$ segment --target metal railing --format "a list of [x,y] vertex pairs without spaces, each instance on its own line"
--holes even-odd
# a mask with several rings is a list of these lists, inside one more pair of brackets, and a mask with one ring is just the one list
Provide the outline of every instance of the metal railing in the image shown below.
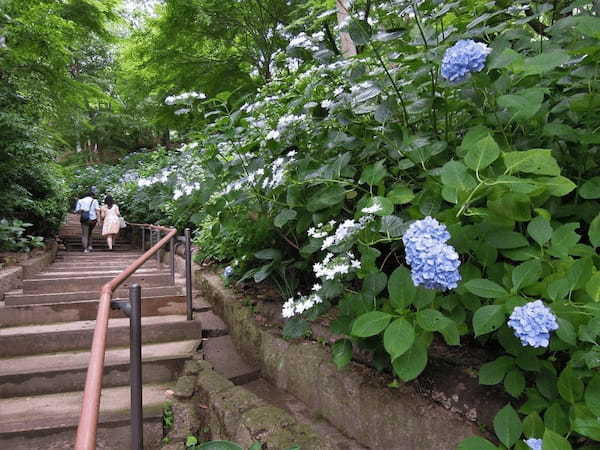
[[[142,377],[141,338],[141,287],[136,284],[131,285],[129,291],[129,302],[112,300],[114,291],[155,254],[160,265],[160,251],[168,242],[170,249],[170,259],[171,279],[174,284],[175,274],[176,229],[152,225],[128,223],[128,225],[141,229],[141,247],[145,251],[147,230],[150,234],[150,248],[112,280],[102,287],[100,297],[84,391],[82,405],[75,446],[75,450],[92,450],[96,448],[96,440],[106,345],[110,309],[120,308],[130,319],[130,368],[132,449],[143,449]],[[185,249],[185,259],[187,320],[192,320],[191,263],[191,247],[190,230],[186,228],[184,237]],[[160,233],[167,233],[161,239]]]

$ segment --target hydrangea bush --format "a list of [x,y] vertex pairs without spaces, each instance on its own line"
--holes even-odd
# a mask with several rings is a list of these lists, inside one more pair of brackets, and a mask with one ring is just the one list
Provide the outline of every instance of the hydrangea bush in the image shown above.
[[[351,20],[337,29],[348,31],[361,52],[353,59],[342,59],[319,32],[334,12],[307,8],[316,27],[307,26],[308,18],[290,27],[290,47],[272,67],[273,79],[252,98],[202,128],[179,154],[188,155],[195,169],[147,173],[165,193],[165,210],[195,213],[189,219],[200,225],[201,245],[209,246],[236,233],[238,245],[222,254],[242,280],[275,280],[283,291],[282,314],[288,321],[283,333],[290,337],[303,337],[310,321],[325,313],[333,314],[332,332],[345,336],[332,346],[333,361],[341,368],[351,360],[353,347],[372,352],[375,367],[393,372],[404,383],[415,379],[425,370],[433,342],[454,346],[473,341],[487,349],[490,359],[479,368],[480,384],[501,385],[514,400],[497,413],[493,427],[502,448],[585,448],[600,440],[600,372],[600,167],[600,93],[600,25],[591,3],[560,4],[561,11],[480,3],[474,18],[471,2],[393,2],[374,2],[368,15],[356,4]],[[260,250],[256,240],[244,240],[248,220],[270,230]],[[500,448],[476,436],[461,444],[463,450]],[[237,270],[243,253],[246,271]]]

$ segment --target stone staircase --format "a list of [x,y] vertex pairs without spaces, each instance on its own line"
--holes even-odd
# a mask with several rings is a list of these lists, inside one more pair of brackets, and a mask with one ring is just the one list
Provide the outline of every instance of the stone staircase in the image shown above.
[[[32,449],[73,449],[96,314],[100,288],[142,254],[126,239],[120,238],[113,252],[108,252],[97,227],[94,233],[93,253],[81,252],[78,217],[71,214],[68,223],[61,229],[61,240],[65,247],[58,252],[56,260],[42,272],[24,280],[22,290],[7,293],[0,305],[0,448],[9,450]],[[180,289],[171,279],[169,268],[151,259],[116,291],[115,298],[127,298],[128,287],[132,282],[142,285],[142,307],[144,434],[146,448],[158,448],[163,435],[162,424],[162,411],[168,392],[186,360],[195,354],[204,333],[199,320],[187,321],[185,314],[185,299]],[[97,448],[114,449],[130,449],[129,398],[129,320],[119,311],[112,311],[109,325]]]

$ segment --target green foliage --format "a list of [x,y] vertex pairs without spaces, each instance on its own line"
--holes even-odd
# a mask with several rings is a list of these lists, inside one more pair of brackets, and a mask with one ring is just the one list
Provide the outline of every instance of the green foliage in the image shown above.
[[15,252],[28,252],[34,248],[43,247],[44,245],[43,238],[37,236],[27,235],[23,235],[26,229],[33,225],[30,223],[25,223],[16,219],[14,220],[0,219],[0,251]]

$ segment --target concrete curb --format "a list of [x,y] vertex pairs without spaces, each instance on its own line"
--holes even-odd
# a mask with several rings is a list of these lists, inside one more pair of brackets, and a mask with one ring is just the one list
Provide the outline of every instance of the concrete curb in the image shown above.
[[260,366],[262,376],[277,386],[300,398],[314,411],[318,412],[341,431],[367,447],[405,450],[444,450],[455,447],[466,437],[481,434],[477,426],[435,402],[418,394],[409,385],[403,385],[396,389],[387,388],[387,379],[378,375],[374,370],[359,364],[351,363],[343,370],[339,370],[331,363],[329,350],[319,343],[286,341],[272,331],[258,324],[249,308],[242,305],[240,299],[224,287],[219,276],[206,270],[195,270],[195,286],[203,295],[204,299],[213,305],[213,309],[229,326],[231,335],[238,349],[242,355]]

